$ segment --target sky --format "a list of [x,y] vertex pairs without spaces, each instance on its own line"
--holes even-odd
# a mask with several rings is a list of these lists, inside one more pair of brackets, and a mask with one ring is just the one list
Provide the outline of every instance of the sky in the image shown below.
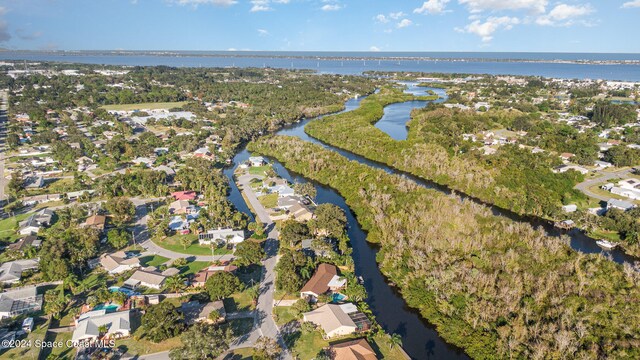
[[0,48],[34,50],[204,50],[299,51],[481,51],[524,52],[599,52],[640,53],[640,0],[396,0],[0,0]]

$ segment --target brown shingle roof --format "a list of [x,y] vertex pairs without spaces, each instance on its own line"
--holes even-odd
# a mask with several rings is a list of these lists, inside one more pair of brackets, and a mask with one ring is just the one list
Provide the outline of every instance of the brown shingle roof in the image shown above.
[[330,290],[328,285],[332,278],[337,275],[337,268],[333,265],[324,263],[319,265],[317,270],[308,282],[304,286],[301,290],[301,292],[311,292],[317,295],[323,294]]
[[332,360],[376,360],[377,358],[372,348],[364,338],[356,340],[335,344],[330,347],[332,354]]

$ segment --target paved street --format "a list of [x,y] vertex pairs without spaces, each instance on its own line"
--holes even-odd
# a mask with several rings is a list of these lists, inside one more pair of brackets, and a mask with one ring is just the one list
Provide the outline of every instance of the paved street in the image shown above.
[[605,202],[612,198],[609,196],[604,196],[593,192],[588,189],[595,185],[597,185],[611,179],[619,178],[623,178],[630,174],[631,169],[627,168],[628,169],[624,169],[612,172],[606,172],[602,171],[598,172],[603,175],[593,179],[587,180],[581,183],[577,184],[574,188],[581,191],[588,196]]
[[214,261],[224,261],[231,260],[235,257],[231,254],[221,255],[210,256],[212,255],[191,255],[168,250],[161,247],[154,243],[149,237],[147,223],[149,218],[148,214],[148,204],[161,200],[158,198],[143,199],[135,198],[130,199],[134,204],[136,208],[135,221],[133,229],[133,233],[136,243],[142,246],[145,250],[144,255],[159,255],[171,259],[184,258],[195,261],[206,261],[210,262]]

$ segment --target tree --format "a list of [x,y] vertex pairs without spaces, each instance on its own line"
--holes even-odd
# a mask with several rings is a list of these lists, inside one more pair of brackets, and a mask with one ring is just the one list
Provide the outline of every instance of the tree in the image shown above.
[[16,171],[11,174],[11,178],[7,186],[8,191],[11,196],[15,198],[19,196],[19,195],[24,189],[24,180],[22,177],[20,172]]
[[256,342],[253,349],[253,358],[257,360],[274,360],[279,358],[282,352],[282,348],[280,346],[275,340],[265,336],[261,336]]
[[391,349],[402,346],[402,337],[398,334],[395,333],[391,335],[389,341],[389,345]]
[[128,198],[124,197],[115,197],[108,200],[105,205],[106,209],[113,215],[113,220],[116,225],[121,226],[131,221],[135,213],[135,206]]
[[205,288],[207,292],[212,300],[220,300],[229,296],[234,293],[243,290],[243,285],[239,279],[234,275],[230,273],[226,272],[217,272],[212,275],[205,283]]
[[307,196],[312,199],[316,198],[317,192],[317,191],[315,187],[312,183],[308,182],[304,182],[306,183],[298,183],[294,184],[293,188],[295,192],[296,193],[303,196]]
[[182,245],[184,250],[192,244],[192,240],[190,237],[186,236],[182,236],[179,241],[180,241],[181,245]]
[[182,360],[205,359],[215,359],[229,349],[229,345],[233,337],[233,334],[230,328],[223,329],[217,326],[204,323],[197,323],[186,331],[181,337],[182,346],[171,351],[169,355],[171,359]]
[[177,293],[184,289],[185,287],[184,280],[181,275],[178,274],[170,277],[165,280],[164,288],[171,292],[173,292]]
[[294,303],[291,307],[295,314],[299,317],[304,313],[309,312],[311,309],[311,305],[304,299],[300,299]]
[[333,204],[319,204],[314,213],[314,218],[309,223],[309,227],[315,234],[324,235],[334,238],[340,237],[344,232],[346,228],[347,220],[345,213],[341,208]]
[[294,220],[290,219],[285,221],[282,225],[282,229],[280,233],[280,237],[282,241],[288,242],[291,246],[295,246],[303,240],[308,238],[309,234],[308,227],[304,224]]
[[183,267],[187,265],[187,260],[184,258],[178,258],[174,260],[172,264],[173,267],[179,268]]
[[117,249],[125,248],[131,241],[131,237],[129,233],[124,229],[110,229],[107,234],[107,240],[110,245]]
[[169,302],[161,302],[160,304],[149,307],[146,312],[142,317],[142,326],[145,334],[148,339],[156,343],[176,336],[183,330],[183,318],[182,314],[178,312],[175,306]]
[[265,256],[265,252],[262,248],[261,244],[248,240],[238,244],[234,253],[236,257],[235,263],[241,266],[248,266],[252,264],[256,264],[260,262]]
[[64,291],[62,287],[57,287],[59,288],[52,289],[45,292],[44,301],[44,311],[49,315],[57,319],[60,314],[65,308],[71,297],[65,296]]

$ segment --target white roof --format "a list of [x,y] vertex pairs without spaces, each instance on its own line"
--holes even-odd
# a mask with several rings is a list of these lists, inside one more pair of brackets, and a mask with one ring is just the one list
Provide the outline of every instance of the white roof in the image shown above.
[[130,318],[130,312],[128,311],[117,312],[87,317],[79,321],[73,334],[72,339],[74,341],[79,341],[87,339],[97,338],[99,335],[99,328],[104,325],[108,327],[107,334],[114,334],[120,332],[124,332],[128,333],[131,331]]
[[342,278],[336,275],[334,275],[328,284],[329,287],[333,287],[338,288],[344,286],[346,283],[346,279],[344,278]]

